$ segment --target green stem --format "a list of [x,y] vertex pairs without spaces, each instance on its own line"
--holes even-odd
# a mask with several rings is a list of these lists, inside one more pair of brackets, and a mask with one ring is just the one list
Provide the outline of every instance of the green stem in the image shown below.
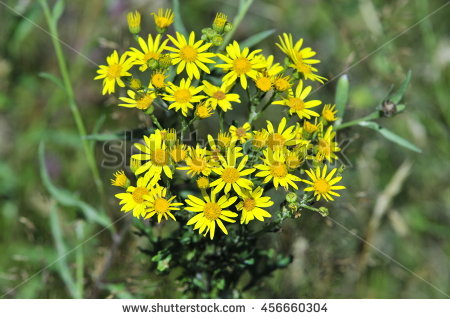
[[153,123],[158,129],[163,130],[163,128],[159,122],[157,118],[154,114],[150,114],[150,117]]
[[84,259],[82,243],[84,239],[84,226],[83,221],[76,222],[75,228],[77,240],[79,246],[76,250],[76,287],[78,294],[79,298],[83,298],[84,292]]
[[380,117],[380,115],[378,111],[374,111],[376,112],[371,113],[368,115],[359,119],[343,123],[339,125],[335,126],[335,130],[338,130],[352,126],[357,125],[362,122],[376,119]]
[[239,10],[233,22],[233,29],[225,35],[222,45],[220,46],[218,51],[220,51],[224,49],[231,40],[238,27],[244,18],[251,5],[253,2],[253,0],[240,0]]
[[46,0],[40,0],[40,3],[43,9],[49,29],[57,59],[60,72],[63,80],[63,84],[67,95],[70,109],[79,133],[86,158],[94,179],[95,184],[98,192],[103,199],[104,196],[104,189],[96,163],[94,155],[89,146],[89,142],[85,139],[86,133],[86,129],[76,102],[65,58],[60,43],[56,22],[52,17]]
[[219,109],[218,111],[219,119],[219,125],[220,131],[224,132],[224,113],[223,111]]

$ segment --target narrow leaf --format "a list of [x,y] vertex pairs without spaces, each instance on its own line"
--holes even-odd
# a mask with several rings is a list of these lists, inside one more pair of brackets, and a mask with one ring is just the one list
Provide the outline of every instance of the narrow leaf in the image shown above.
[[338,120],[336,121],[336,125],[338,125],[343,122],[342,121],[344,116],[346,106],[348,101],[349,91],[349,83],[348,76],[345,74],[340,77],[338,81],[336,90],[335,101],[337,113]]
[[412,74],[411,70],[409,70],[406,77],[399,89],[389,97],[389,100],[396,104],[398,104],[401,100],[405,93],[411,79],[411,74]]
[[56,76],[52,74],[44,72],[40,72],[38,75],[42,78],[47,79],[54,83],[57,86],[64,91],[66,91],[66,90],[61,80]]
[[182,20],[182,17],[180,7],[180,1],[178,0],[173,0],[173,5],[172,5],[175,17],[174,18],[174,26],[176,31],[181,33],[185,35],[187,35],[187,31]]
[[359,123],[360,126],[366,127],[375,130],[392,142],[399,144],[399,145],[415,152],[421,153],[423,151],[416,146],[407,140],[399,136],[385,128],[382,127],[378,124],[374,122],[368,121],[364,121]]
[[58,0],[55,5],[52,11],[52,17],[55,24],[56,24],[64,11],[65,5],[65,4],[64,0]]
[[248,38],[240,43],[241,47],[251,47],[259,43],[273,34],[274,34],[275,30],[273,29],[269,30],[267,30],[256,34]]
[[58,256],[56,265],[58,273],[65,284],[72,298],[79,298],[76,287],[75,282],[69,268],[67,261],[67,249],[63,239],[63,235],[61,230],[61,226],[59,221],[57,208],[55,204],[51,206],[50,213],[50,227],[52,235],[55,245]]
[[87,220],[95,222],[104,227],[111,228],[111,222],[107,216],[99,212],[94,208],[80,199],[74,194],[66,190],[56,187],[52,182],[46,168],[45,161],[44,149],[45,147],[42,141],[39,146],[39,154],[40,172],[42,181],[44,185],[48,191],[61,205],[66,206],[79,208],[84,214]]

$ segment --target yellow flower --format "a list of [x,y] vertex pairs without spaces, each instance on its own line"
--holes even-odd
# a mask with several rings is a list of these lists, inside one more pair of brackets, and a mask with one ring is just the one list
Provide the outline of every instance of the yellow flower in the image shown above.
[[254,136],[253,134],[252,145],[256,148],[261,148],[266,147],[269,134],[268,133],[266,130],[263,129],[258,131],[253,131]]
[[177,133],[175,129],[171,128],[172,129],[167,129],[161,130],[161,136],[162,140],[170,146],[174,144],[177,140]]
[[121,211],[127,212],[129,211],[133,211],[133,216],[138,218],[145,215],[145,210],[147,206],[146,201],[147,197],[150,195],[154,188],[153,189],[154,182],[151,180],[149,175],[138,178],[137,182],[137,186],[129,186],[126,190],[126,192],[117,194],[114,196],[122,200],[118,203],[122,206]]
[[163,99],[173,103],[169,104],[169,109],[175,108],[176,111],[181,111],[184,116],[187,116],[188,109],[193,109],[193,103],[199,102],[207,96],[197,94],[203,90],[203,86],[195,87],[191,86],[191,79],[181,79],[179,87],[172,83],[166,88],[167,94],[163,94]]
[[206,189],[210,187],[210,183],[208,178],[203,176],[201,177],[199,177],[196,181],[197,187],[200,189]]
[[250,52],[249,48],[245,48],[241,51],[239,43],[235,41],[226,47],[227,55],[219,54],[217,55],[226,63],[216,65],[217,68],[221,68],[228,72],[223,78],[223,82],[227,85],[233,85],[239,77],[241,85],[246,90],[248,85],[247,80],[247,76],[255,80],[258,74],[257,70],[266,67],[266,64],[261,59],[254,56],[262,50],[255,50]]
[[255,80],[255,84],[257,88],[263,92],[267,92],[271,90],[272,89],[273,81],[271,77],[267,75],[260,73]]
[[167,39],[161,42],[161,36],[159,33],[153,40],[153,37],[150,33],[146,42],[142,37],[138,37],[138,42],[141,50],[133,47],[128,52],[129,56],[134,60],[134,64],[140,65],[139,70],[143,71],[147,70],[148,66],[148,62],[152,59],[154,60],[158,60],[163,50],[166,49],[166,45],[168,41]]
[[165,81],[167,77],[167,76],[164,72],[160,71],[157,71],[153,73],[150,78],[150,82],[155,88],[160,89],[164,88],[166,85]]
[[293,38],[292,34],[283,33],[283,37],[279,36],[280,43],[275,44],[281,49],[281,51],[284,53],[293,61],[296,61],[297,63],[316,64],[321,62],[317,59],[311,59],[311,57],[315,56],[317,53],[308,47],[306,48],[301,48],[303,44],[303,39],[299,39],[294,46],[293,42]]
[[165,32],[165,31],[174,21],[174,15],[171,9],[168,9],[164,10],[160,8],[157,13],[151,13],[154,17],[155,25],[159,28],[158,32],[161,33]]
[[177,32],[176,35],[177,39],[168,34],[168,36],[176,48],[171,47],[167,47],[167,50],[174,52],[170,55],[173,60],[172,61],[173,65],[178,65],[177,70],[177,74],[181,73],[186,68],[189,78],[193,78],[200,79],[200,75],[199,68],[206,73],[210,73],[209,68],[203,63],[214,63],[216,62],[210,59],[216,55],[211,52],[206,52],[212,44],[210,43],[203,44],[203,40],[195,41],[195,33],[192,31],[187,42],[186,39],[183,35]]
[[129,12],[127,15],[127,20],[129,29],[132,34],[137,34],[140,32],[141,16],[138,10],[134,12]]
[[327,78],[318,75],[313,72],[318,72],[317,68],[315,68],[312,66],[308,64],[306,64],[302,62],[297,59],[295,59],[293,64],[288,65],[298,72],[302,73],[305,79],[306,80],[311,79],[309,80],[316,81],[317,81],[323,84],[326,79]]
[[107,65],[101,65],[97,71],[99,75],[94,78],[96,80],[103,79],[103,88],[102,95],[114,93],[116,82],[119,87],[124,87],[125,85],[121,78],[132,75],[128,71],[133,65],[132,59],[128,58],[128,53],[124,53],[120,58],[116,50],[107,58]]
[[225,159],[222,155],[220,158],[221,166],[213,168],[213,172],[220,176],[220,177],[209,185],[214,188],[213,192],[217,193],[224,189],[224,193],[226,194],[230,192],[232,187],[237,194],[241,195],[243,189],[251,189],[253,184],[250,180],[243,177],[248,175],[255,171],[255,168],[248,169],[244,169],[246,164],[248,160],[248,156],[243,157],[239,164],[236,161],[238,157],[236,153],[232,147],[227,150],[227,155]]
[[228,234],[228,232],[223,223],[222,220],[232,223],[236,222],[232,218],[236,217],[237,213],[225,209],[230,206],[237,200],[237,196],[231,197],[225,195],[221,197],[216,201],[216,194],[213,193],[209,196],[207,195],[203,197],[203,200],[195,196],[189,195],[185,202],[190,206],[185,207],[185,210],[198,213],[187,222],[187,226],[194,224],[194,230],[199,229],[199,233],[205,236],[209,233],[210,239],[214,238],[216,222],[223,233]]
[[279,185],[283,186],[287,190],[290,184],[294,189],[298,189],[298,186],[293,182],[302,180],[298,177],[289,173],[288,168],[286,164],[286,160],[284,156],[280,150],[274,151],[267,149],[263,152],[264,156],[263,161],[264,164],[258,164],[254,167],[261,171],[256,174],[256,177],[264,177],[263,183],[267,183],[273,180],[273,184],[277,190]]
[[111,184],[114,186],[116,186],[124,188],[129,184],[129,181],[123,170],[121,170],[114,173],[114,177],[115,178],[111,179]]
[[273,55],[269,55],[266,59],[266,57],[262,55],[259,56],[266,65],[263,71],[263,73],[267,74],[268,76],[272,77],[278,74],[284,70],[284,68],[278,63],[273,64],[274,60],[274,56]]
[[184,204],[176,202],[173,202],[176,196],[173,196],[167,199],[167,189],[159,186],[155,188],[147,198],[147,208],[145,212],[145,219],[152,218],[156,213],[158,222],[159,224],[164,216],[167,221],[169,217],[176,221],[175,216],[170,211],[181,210],[176,206],[181,206]]
[[204,88],[204,92],[210,97],[205,101],[214,108],[212,109],[216,109],[218,105],[224,112],[232,109],[231,102],[236,102],[241,103],[240,98],[238,94],[232,93],[228,93],[230,87],[223,83],[220,87],[215,86],[205,80],[203,82]]
[[130,158],[130,170],[134,173],[135,173],[137,169],[141,166],[141,161],[136,159]]
[[330,162],[338,158],[335,153],[341,150],[338,146],[338,143],[334,139],[337,133],[333,131],[333,127],[329,126],[325,134],[319,134],[317,149],[317,156],[319,160],[326,159]]
[[141,110],[145,110],[149,108],[157,97],[154,91],[146,91],[148,92],[141,91],[136,93],[135,91],[131,90],[127,90],[127,93],[129,97],[120,97],[119,99],[126,103],[122,103],[118,105],[121,106],[129,108],[136,108]]
[[248,140],[252,138],[251,126],[247,121],[243,126],[239,127],[235,127],[234,125],[231,125],[229,129],[230,132],[232,137],[232,141],[239,141],[240,143],[244,143]]
[[231,134],[227,132],[221,132],[221,130],[218,134],[218,136],[217,140],[220,147],[228,147],[231,145],[232,139]]
[[213,115],[213,109],[204,102],[198,104],[195,111],[195,115],[201,119],[204,119],[209,117]]
[[327,176],[327,165],[324,165],[322,172],[318,166],[315,171],[312,169],[306,171],[307,175],[310,177],[311,181],[307,180],[301,180],[305,183],[312,185],[304,189],[304,191],[314,191],[314,196],[316,196],[316,200],[320,200],[322,196],[326,200],[334,200],[331,195],[339,197],[340,195],[333,190],[345,189],[345,186],[334,185],[339,182],[343,178],[340,176],[333,178],[338,168],[334,168]]
[[289,170],[293,170],[299,167],[300,167],[304,160],[304,158],[305,148],[301,148],[297,150],[293,150],[285,151],[285,162]]
[[311,110],[311,108],[321,104],[320,100],[305,101],[306,98],[313,88],[310,85],[303,89],[303,82],[304,81],[300,80],[295,92],[295,96],[293,91],[291,91],[286,99],[281,100],[273,102],[273,104],[276,104],[288,106],[290,108],[289,112],[291,115],[295,113],[299,116],[300,119],[306,118],[309,119],[313,116],[320,116],[317,112]]
[[228,17],[225,14],[221,13],[217,13],[212,25],[212,26],[215,31],[221,33],[222,31],[223,33],[224,27],[227,22]]
[[138,175],[147,172],[145,176],[150,176],[155,183],[160,179],[162,171],[169,179],[173,176],[170,164],[170,156],[169,151],[164,141],[160,130],[156,130],[154,134],[152,134],[148,137],[144,135],[144,144],[135,143],[134,146],[143,153],[132,155],[132,158],[147,162],[143,164],[136,170],[135,174]]
[[311,134],[315,132],[322,127],[321,126],[320,124],[317,124],[317,118],[315,118],[315,122],[313,123],[305,120],[303,124],[303,128],[307,133]]
[[186,166],[176,168],[179,170],[187,170],[189,175],[193,176],[202,174],[206,176],[210,175],[212,165],[211,160],[208,155],[207,150],[202,148],[197,144],[196,148],[190,147],[188,156],[186,159]]
[[336,114],[337,114],[336,106],[334,105],[329,104],[325,104],[321,114],[324,119],[329,122],[332,122],[337,120]]
[[295,145],[297,143],[295,139],[296,136],[295,131],[295,126],[291,126],[286,129],[287,119],[283,117],[280,122],[276,132],[271,121],[267,121],[267,131],[268,133],[267,144],[272,150],[279,149],[285,146]]
[[182,144],[175,144],[177,145],[173,146],[170,152],[170,155],[173,161],[177,163],[182,161],[185,160],[185,159],[187,155],[186,145]]
[[254,190],[244,190],[241,196],[243,201],[239,202],[236,206],[237,210],[242,211],[240,223],[243,224],[248,224],[252,220],[256,218],[260,221],[264,221],[264,217],[271,217],[271,214],[261,208],[271,207],[274,203],[270,197],[266,196],[262,197],[263,191],[263,187],[258,187]]
[[275,79],[274,82],[274,86],[276,90],[280,92],[284,92],[290,89],[291,89],[291,80],[289,76],[278,75]]

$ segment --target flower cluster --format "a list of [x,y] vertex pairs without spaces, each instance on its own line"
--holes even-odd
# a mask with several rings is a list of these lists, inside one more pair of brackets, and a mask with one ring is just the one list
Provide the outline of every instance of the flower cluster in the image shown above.
[[[131,211],[136,218],[176,219],[180,216],[189,217],[187,224],[213,240],[217,227],[228,235],[226,224],[238,221],[243,225],[255,220],[262,221],[272,216],[274,202],[267,192],[271,189],[289,191],[302,196],[307,203],[323,199],[332,200],[344,186],[338,185],[342,177],[336,168],[330,169],[340,149],[336,142],[332,123],[337,119],[335,105],[326,104],[319,111],[320,100],[310,98],[312,88],[305,81],[322,82],[326,79],[318,74],[316,52],[308,47],[303,47],[303,39],[294,42],[292,34],[283,34],[276,45],[286,55],[284,63],[276,63],[272,55],[266,56],[258,49],[243,47],[235,41],[225,46],[225,36],[233,27],[225,14],[218,13],[211,27],[203,29],[201,39],[193,31],[186,35],[176,32],[172,35],[166,33],[174,19],[173,11],[160,9],[154,16],[157,34],[140,37],[140,16],[138,12],[128,14],[129,29],[138,43],[120,55],[115,51],[107,59],[107,65],[100,66],[96,79],[103,79],[103,94],[116,93],[116,86],[125,87],[127,96],[120,97],[120,106],[142,110],[149,116],[155,126],[152,133],[134,146],[140,152],[132,155],[131,170],[135,176],[129,179],[123,170],[115,173],[112,184],[124,188],[124,192],[117,194],[124,212]],[[215,114],[221,130],[214,134],[208,134],[206,144],[186,139],[186,134]],[[268,120],[263,127],[256,128],[253,123],[271,105],[286,113],[278,123]],[[249,117],[245,123],[227,123],[225,113],[235,108],[248,109]],[[156,114],[156,107],[178,118],[178,127],[164,128]],[[193,187],[184,199],[171,187],[182,182]],[[303,193],[298,187],[303,184]],[[291,203],[290,208],[299,208]]]

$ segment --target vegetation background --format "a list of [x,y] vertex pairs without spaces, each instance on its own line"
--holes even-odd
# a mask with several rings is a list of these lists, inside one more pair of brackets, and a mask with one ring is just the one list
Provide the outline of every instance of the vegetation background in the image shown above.
[[[450,70],[449,3],[441,0],[354,0],[338,1],[284,0],[256,0],[234,36],[238,41],[268,29],[275,29],[277,34],[290,31],[319,53],[321,74],[331,79],[343,72],[347,73],[350,81],[350,96],[345,120],[355,119],[371,112],[387,95],[393,84],[398,86],[411,68],[412,81],[404,99],[407,111],[391,119],[382,119],[380,123],[421,148],[420,155],[388,141],[367,128],[357,127],[342,132],[341,137],[352,141],[344,151],[351,164],[345,172],[343,183],[349,188],[330,208],[330,218],[306,212],[299,218],[285,223],[281,232],[267,238],[267,244],[295,257],[293,264],[261,282],[261,289],[245,292],[244,297],[279,298],[443,298],[450,294],[450,187],[449,106]],[[0,295],[4,298],[136,297],[147,298],[172,298],[181,296],[175,281],[176,273],[168,277],[159,277],[149,270],[149,259],[138,250],[144,242],[132,232],[135,228],[119,211],[113,188],[108,183],[114,168],[100,168],[100,178],[104,184],[104,197],[97,192],[82,145],[86,143],[96,151],[96,161],[100,165],[103,158],[101,142],[80,139],[66,94],[49,74],[61,77],[43,11],[38,1],[26,0],[0,1],[0,252]],[[167,8],[172,6],[170,1],[79,0],[67,2],[58,25],[59,38],[74,49],[63,48],[79,111],[89,134],[118,132],[142,125],[139,113],[115,106],[118,100],[101,97],[101,83],[93,80],[96,69],[113,48],[123,49],[133,40],[126,29],[126,11],[138,9],[143,13],[144,29],[153,32],[151,13],[160,7]],[[234,17],[238,4],[238,0],[182,0],[180,8],[186,25],[198,32],[211,23],[217,10]],[[333,80],[314,94],[323,101],[332,102],[337,82]],[[274,34],[260,45],[266,52],[282,57],[274,45],[276,39]],[[106,208],[97,219],[91,215],[103,200]],[[108,221],[115,221],[114,226],[106,229],[102,226]],[[274,116],[281,116],[280,112],[273,110]]]

